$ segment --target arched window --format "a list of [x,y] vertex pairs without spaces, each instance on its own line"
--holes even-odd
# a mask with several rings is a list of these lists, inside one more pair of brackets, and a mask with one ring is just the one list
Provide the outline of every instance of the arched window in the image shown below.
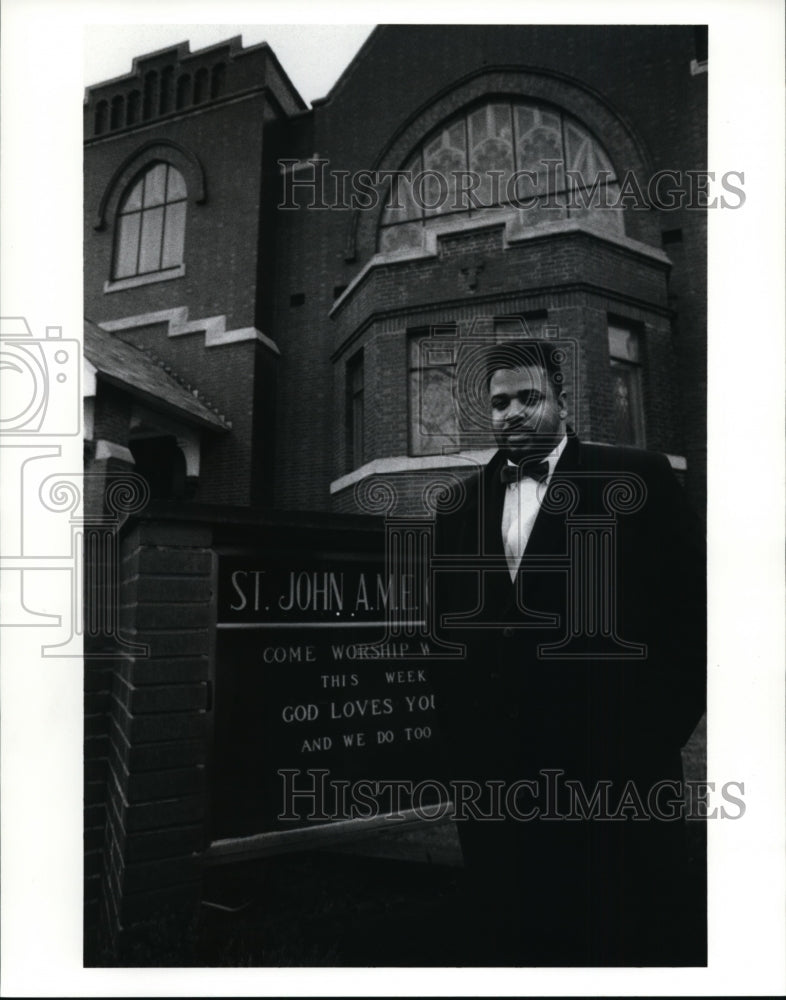
[[213,66],[211,73],[211,90],[210,95],[212,99],[220,97],[224,90],[226,68],[222,62]]
[[614,167],[600,144],[580,123],[558,109],[532,102],[498,99],[466,110],[439,126],[415,150],[389,194],[380,224],[379,247],[382,252],[417,249],[423,245],[425,229],[447,216],[469,217],[501,207],[517,213],[518,225],[527,226],[573,217],[592,217],[609,229],[622,233],[622,214],[610,206],[617,188]]
[[176,108],[179,110],[184,108],[190,103],[191,87],[191,79],[189,74],[183,74],[178,79],[176,93]]
[[156,108],[158,89],[158,74],[154,71],[150,71],[145,74],[144,81],[143,118],[146,120],[154,116],[156,112]]
[[148,168],[132,182],[121,203],[116,226],[113,278],[118,279],[167,270],[181,265],[183,258],[187,191],[183,175],[169,163],[157,162]]
[[131,125],[137,123],[139,119],[141,106],[141,95],[139,90],[134,90],[129,93],[128,97],[126,113],[126,124]]
[[112,98],[111,107],[111,117],[110,126],[112,130],[120,127],[124,124],[125,104],[125,99],[123,95],[118,95]]
[[108,104],[106,100],[102,100],[98,102],[95,110],[94,131],[94,135],[100,135],[104,133],[107,127],[108,115]]
[[208,69],[203,67],[198,70],[195,76],[194,93],[194,103],[197,104],[204,102],[208,97],[209,73]]
[[174,67],[168,66],[161,71],[159,102],[159,113],[164,114],[170,111],[172,107],[174,71]]

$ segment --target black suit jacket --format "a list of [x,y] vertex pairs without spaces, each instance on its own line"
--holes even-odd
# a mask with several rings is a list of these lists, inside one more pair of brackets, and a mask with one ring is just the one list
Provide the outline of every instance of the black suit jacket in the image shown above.
[[[486,888],[498,882],[506,932],[523,920],[532,941],[532,907],[558,933],[571,938],[577,961],[627,962],[642,954],[651,962],[661,942],[651,913],[676,905],[684,875],[682,824],[659,816],[679,807],[680,750],[703,714],[705,690],[705,573],[701,531],[664,456],[633,449],[587,445],[570,435],[531,533],[517,579],[512,585],[504,557],[501,529],[504,489],[498,473],[506,459],[500,453],[450,501],[451,512],[438,518],[435,542],[438,569],[433,578],[439,635],[465,647],[465,655],[432,671],[454,781],[538,781],[538,794],[527,788],[521,805],[561,816],[575,814],[577,793],[589,802],[599,787],[612,814],[625,796],[630,805],[617,819],[458,820],[466,863]],[[615,943],[598,937],[598,927],[611,928]],[[656,800],[653,788],[666,781],[672,782]],[[664,962],[674,960],[675,951],[664,948]]]

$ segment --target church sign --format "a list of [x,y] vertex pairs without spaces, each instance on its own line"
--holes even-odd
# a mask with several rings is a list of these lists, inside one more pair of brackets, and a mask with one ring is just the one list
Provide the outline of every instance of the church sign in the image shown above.
[[268,544],[252,548],[218,547],[215,667],[214,671],[211,835],[214,850],[233,843],[232,853],[253,847],[283,843],[280,834],[300,829],[335,831],[357,821],[365,825],[389,818],[412,818],[413,786],[420,806],[438,807],[442,770],[435,700],[428,677],[427,592],[416,569],[408,572],[385,565],[383,531],[375,531],[372,546],[367,533],[336,531],[308,546],[305,534],[294,549],[271,533]]
[[[438,645],[431,636],[426,569],[433,523],[391,525],[388,518],[317,513],[287,513],[194,504],[151,504],[124,520],[117,533],[119,548],[112,560],[87,560],[86,592],[118,596],[118,616],[98,615],[107,629],[91,637],[93,654],[113,678],[108,717],[107,831],[117,849],[107,852],[101,885],[117,930],[173,907],[191,915],[200,908],[206,867],[349,841],[372,831],[398,829],[449,814],[436,704],[429,677]],[[396,557],[396,545],[405,547],[411,558]]]

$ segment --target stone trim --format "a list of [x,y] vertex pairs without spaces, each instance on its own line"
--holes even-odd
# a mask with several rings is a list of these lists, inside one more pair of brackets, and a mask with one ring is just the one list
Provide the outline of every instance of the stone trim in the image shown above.
[[206,200],[206,186],[204,169],[200,160],[192,150],[170,139],[159,137],[143,144],[129,154],[117,168],[106,185],[93,220],[93,228],[100,231],[106,227],[108,218],[115,219],[122,195],[138,172],[147,165],[161,159],[171,164],[183,174],[187,189],[187,201],[202,205]]
[[512,226],[517,217],[511,213],[502,212],[496,221],[484,216],[475,220],[463,218],[447,219],[440,225],[432,225],[425,229],[425,249],[410,253],[388,254],[376,253],[358,272],[332,306],[328,314],[332,318],[371,272],[378,267],[422,260],[435,259],[438,255],[437,241],[439,237],[456,233],[466,233],[487,228],[502,228],[503,251],[511,247],[531,240],[576,233],[583,233],[605,242],[618,246],[631,253],[651,260],[661,265],[671,266],[670,258],[662,250],[623,235],[607,233],[580,219],[568,219],[529,228],[525,230]]
[[115,442],[112,442],[105,439],[98,439],[95,443],[95,461],[113,459],[125,462],[134,466],[135,461],[131,452],[128,448]]
[[375,459],[340,477],[330,484],[331,495],[341,491],[372,475],[433,471],[442,469],[467,468],[485,465],[497,449],[491,448],[468,451],[445,455],[421,456],[392,456]]
[[103,288],[105,294],[121,291],[127,289],[175,279],[185,276],[185,265],[181,264],[176,267],[121,279],[105,281]]
[[188,319],[189,306],[182,306],[170,309],[124,317],[120,319],[106,321],[99,324],[106,332],[113,332],[164,323],[168,323],[167,337],[173,337],[202,332],[205,336],[205,347],[214,347],[249,340],[257,340],[275,354],[280,355],[280,350],[275,342],[261,331],[253,327],[237,328],[233,330],[226,330],[226,315],[221,315],[193,320]]
[[97,368],[90,362],[88,358],[83,355],[83,370],[82,393],[83,397],[92,397],[96,395],[97,387]]
[[[391,456],[375,459],[332,481],[330,485],[330,494],[334,495],[373,475],[377,475],[432,471],[483,466],[489,462],[496,448],[474,450],[445,455],[423,456]],[[687,459],[681,455],[665,454],[672,468],[679,471],[687,471]],[[608,443],[587,441],[583,443],[606,445],[612,447]]]

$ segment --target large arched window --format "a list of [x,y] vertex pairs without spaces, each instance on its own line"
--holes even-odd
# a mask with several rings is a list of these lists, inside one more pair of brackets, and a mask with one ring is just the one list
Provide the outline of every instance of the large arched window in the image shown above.
[[617,179],[613,165],[598,141],[577,121],[556,108],[528,101],[497,99],[469,109],[443,123],[419,145],[394,184],[380,223],[379,249],[385,253],[422,247],[426,228],[447,217],[487,216],[490,209],[505,208],[517,214],[517,222],[524,227],[562,219],[590,216],[608,230],[623,233],[621,212],[614,207]]
[[187,193],[185,181],[181,173],[168,163],[158,162],[148,168],[132,182],[121,203],[116,225],[113,278],[120,279],[167,270],[179,266],[183,260]]

